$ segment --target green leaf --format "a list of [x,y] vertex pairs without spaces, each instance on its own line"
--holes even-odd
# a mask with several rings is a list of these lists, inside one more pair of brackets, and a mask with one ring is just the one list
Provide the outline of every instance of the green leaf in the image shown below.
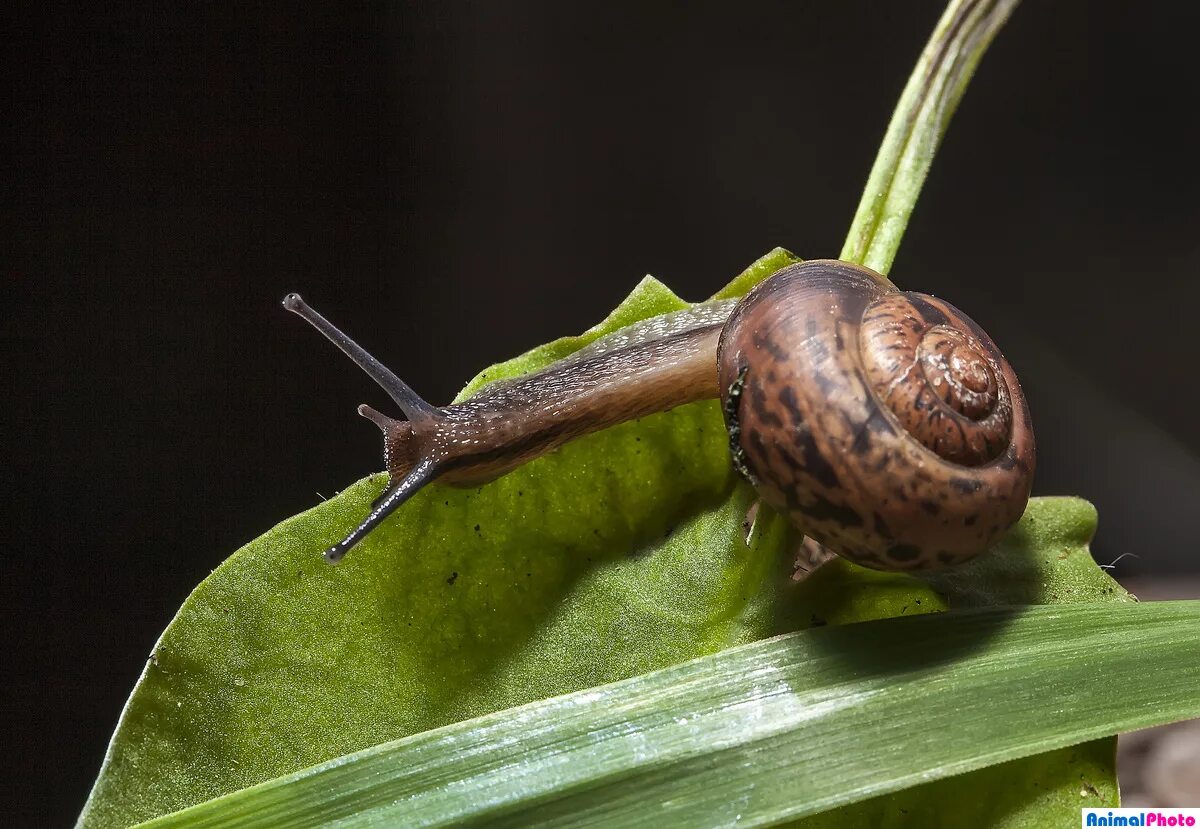
[[[987,603],[990,584],[1001,601],[1128,599],[1091,561],[1085,546],[1095,527],[1095,511],[1077,499],[1040,499],[996,550],[976,562],[977,578],[874,573],[836,560],[801,585],[789,584],[791,532],[776,515],[760,517],[751,551],[741,543],[741,525],[752,495],[740,485],[678,524],[669,537],[655,529],[629,548],[633,556],[606,557],[604,544],[573,551],[551,545],[542,525],[497,519],[506,536],[469,535],[476,542],[465,552],[426,533],[424,556],[411,555],[425,523],[446,534],[433,516],[464,499],[454,522],[478,516],[500,482],[482,492],[442,490],[409,523],[398,515],[381,532],[415,535],[374,542],[339,568],[329,568],[318,557],[339,522],[352,523],[378,485],[367,482],[284,524],[237,553],[195,591],[164,635],[129,703],[82,823],[86,825],[126,825],[377,743],[494,710],[636,674],[814,621],[845,621],[939,607]],[[547,496],[515,482],[497,494],[500,511],[545,503]],[[539,567],[553,567],[559,576],[525,592],[513,587]],[[535,567],[531,553],[546,544],[547,558]],[[648,436],[632,436],[633,458]],[[460,573],[452,586],[445,581],[452,566]],[[564,506],[563,524],[577,525]],[[555,488],[564,499],[579,493]]]
[[1078,497],[1033,498],[1020,522],[988,553],[962,565],[942,571],[908,574],[868,570],[839,558],[825,564],[797,587],[789,602],[798,624],[845,624],[879,618],[932,612],[953,608],[1108,601],[1127,602],[1135,600],[1095,564],[1087,547],[1096,530],[1097,518],[1094,506]]
[[1079,818],[1081,807],[1106,808],[1118,806],[1118,788],[1113,772],[1115,740],[1107,737],[945,778],[800,819],[788,824],[796,829],[834,829],[842,827],[942,827],[952,829],[968,825],[994,829],[1039,829],[1046,826],[1073,825]]
[[[610,682],[772,634],[793,540],[783,521],[764,521],[753,550],[746,549],[742,527],[753,493],[733,480],[723,423],[715,400],[686,406],[580,439],[478,490],[432,486],[417,496],[335,568],[324,564],[320,552],[360,519],[386,478],[373,475],[307,512],[281,524],[234,554],[193,592],[162,636],[128,702],[80,822],[84,826],[123,826],[388,740],[556,694]],[[468,394],[486,381],[534,370],[634,321],[687,306],[661,283],[647,277],[608,319],[580,337],[562,339],[484,372],[466,388]],[[746,287],[797,258],[779,249],[756,262],[738,284]]]
[[1018,0],[950,0],[903,91],[876,158],[840,256],[842,260],[860,263],[886,275],[894,259],[900,242],[941,139],[975,69],[991,41],[1016,6]]
[[[1112,789],[1101,792],[1091,779],[1103,761],[1095,744],[1033,759],[1027,770],[1037,773],[1058,762],[1073,767],[1074,792],[1043,792],[1024,805],[947,781],[923,787],[922,796],[890,800],[879,795],[1038,752],[1056,750],[1101,735],[1200,714],[1200,601],[975,609],[815,629],[728,650],[669,669],[410,737],[227,797],[154,824],[159,827],[368,825],[631,826],[766,825],[876,798],[848,812],[830,812],[817,825],[942,825],[1062,825],[1078,819],[1080,805],[1111,803]],[[1005,783],[1004,765],[989,773]]]
[[[821,567],[796,590],[794,611],[815,624],[846,624],[875,618],[923,614],[955,608],[1109,601],[1127,603],[1136,601],[1095,564],[1086,548],[1096,530],[1096,509],[1079,498],[1041,498],[1032,500],[1022,520],[987,555],[950,570],[919,574],[886,573],[866,570],[838,558]],[[1108,738],[1006,763],[875,798],[800,821],[794,825],[808,829],[848,826],[986,826],[1000,829],[1042,826],[1075,819],[1081,806],[1116,806],[1119,801],[1115,769],[1115,739]],[[1002,716],[995,728],[1006,728]]]

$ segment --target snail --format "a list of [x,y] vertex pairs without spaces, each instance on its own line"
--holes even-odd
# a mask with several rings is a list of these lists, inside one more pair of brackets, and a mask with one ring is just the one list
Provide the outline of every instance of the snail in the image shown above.
[[436,408],[293,293],[282,304],[321,331],[386,390],[405,417],[398,421],[363,404],[358,411],[382,429],[389,484],[361,523],[324,554],[333,563],[425,484],[433,481],[474,486],[498,477],[580,435],[697,400],[721,398],[734,466],[768,505],[785,514],[801,531],[852,561],[874,569],[907,570],[955,565],[983,552],[1020,517],[1028,499],[1036,460],[1030,416],[1015,373],[988,336],[963,313],[937,298],[898,290],[887,278],[863,266],[834,260],[811,260],[784,267],[740,299],[716,301],[645,320],[607,336],[536,373],[494,383],[460,403]]

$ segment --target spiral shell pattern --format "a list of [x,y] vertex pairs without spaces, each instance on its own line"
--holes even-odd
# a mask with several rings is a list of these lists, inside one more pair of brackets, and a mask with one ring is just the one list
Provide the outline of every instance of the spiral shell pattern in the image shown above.
[[756,288],[734,311],[719,341],[719,377],[735,463],[770,505],[786,514],[809,535],[854,562],[877,569],[920,569],[952,565],[975,556],[992,544],[1021,516],[1028,498],[1036,460],[1028,409],[1015,373],[991,340],[973,321],[944,301],[920,294],[899,292],[886,278],[862,266],[830,260],[815,260],[787,267]]

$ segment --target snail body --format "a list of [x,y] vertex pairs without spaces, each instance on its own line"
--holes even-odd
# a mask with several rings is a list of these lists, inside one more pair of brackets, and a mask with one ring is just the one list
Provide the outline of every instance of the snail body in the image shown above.
[[802,531],[857,563],[880,569],[914,569],[952,565],[982,552],[1018,519],[1027,501],[1034,468],[1034,447],[1028,411],[1014,372],[986,334],[961,312],[934,298],[899,292],[886,278],[862,266],[831,260],[811,260],[782,269],[741,299],[709,303],[647,320],[615,333],[536,373],[491,384],[465,402],[434,408],[293,293],[282,304],[317,327],[385,388],[406,416],[398,421],[363,405],[358,411],[381,427],[390,483],[361,524],[325,554],[334,562],[423,485],[434,480],[467,486],[487,482],[574,438],[625,421],[703,399],[722,398],[734,465],[772,506],[785,513]]

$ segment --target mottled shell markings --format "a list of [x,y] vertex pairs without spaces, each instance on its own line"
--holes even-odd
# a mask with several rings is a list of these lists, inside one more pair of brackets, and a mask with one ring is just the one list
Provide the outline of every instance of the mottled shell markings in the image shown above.
[[885,278],[863,267],[835,261],[811,261],[784,269],[758,288],[735,310],[721,337],[721,386],[728,389],[733,366],[751,366],[733,406],[745,462],[765,500],[817,540],[856,562],[880,569],[911,569],[944,566],[973,557],[995,541],[1022,514],[1035,464],[1027,409],[1014,373],[988,337],[960,311],[932,297],[898,292]]
[[874,390],[906,431],[941,458],[970,467],[994,460],[1008,445],[1012,427],[1012,405],[1007,385],[998,381],[1001,372],[998,352],[994,354],[968,330],[962,313],[916,294],[891,294],[871,304],[864,313],[859,338],[863,364]]

